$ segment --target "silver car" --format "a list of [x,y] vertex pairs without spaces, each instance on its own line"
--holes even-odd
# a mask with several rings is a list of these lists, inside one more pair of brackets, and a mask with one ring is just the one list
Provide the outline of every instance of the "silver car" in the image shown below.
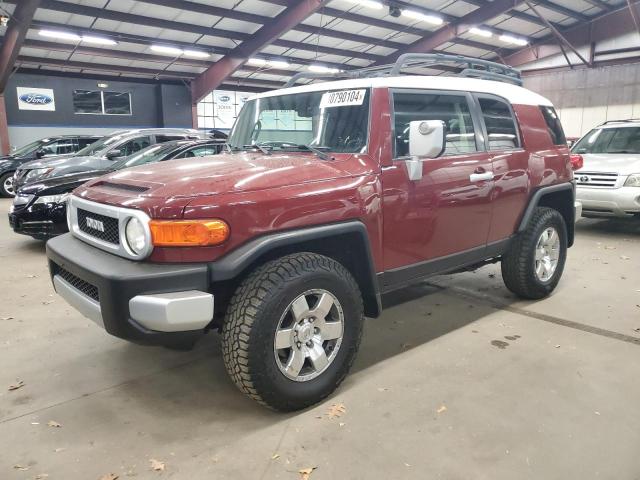
[[128,156],[153,144],[174,140],[193,139],[203,138],[199,131],[192,129],[159,129],[120,130],[113,133],[79,151],[74,155],[61,158],[43,159],[25,163],[18,168],[14,176],[14,186],[16,190],[26,184],[48,178],[87,171],[100,170],[108,170],[114,161]]
[[572,153],[583,155],[584,166],[575,172],[577,200],[583,205],[582,217],[628,217],[640,214],[640,120],[625,120],[623,121],[609,121],[593,129],[579,140],[572,148]]

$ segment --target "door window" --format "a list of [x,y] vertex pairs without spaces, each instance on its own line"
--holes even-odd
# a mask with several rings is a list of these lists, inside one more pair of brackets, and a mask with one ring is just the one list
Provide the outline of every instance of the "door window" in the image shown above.
[[73,139],[65,139],[53,142],[45,146],[41,149],[45,155],[59,155],[71,153],[74,153],[76,150]]
[[520,144],[515,121],[510,106],[502,100],[491,98],[479,98],[482,114],[487,131],[489,150],[505,150],[519,148]]
[[128,156],[143,149],[147,147],[151,144],[151,139],[147,136],[139,137],[128,141],[118,147],[121,152],[120,156]]
[[446,147],[443,156],[464,154],[478,151],[472,118],[467,99],[465,95],[461,95],[426,93],[409,93],[395,92],[393,96],[394,118],[395,157],[403,157],[408,155],[409,149],[409,127],[411,121],[434,120],[441,120],[445,123],[446,133]]
[[184,152],[175,158],[185,158],[198,157],[210,155],[215,155],[217,152],[215,147],[210,145],[204,145],[192,148]]
[[90,145],[100,139],[97,137],[94,138],[79,138],[77,139],[79,147],[79,149],[82,149],[89,145]]
[[545,106],[540,106],[540,109],[546,122],[547,128],[552,140],[553,145],[566,145],[567,143],[565,135],[561,124],[560,119],[553,107]]
[[186,135],[156,135],[156,143],[161,143],[169,141],[184,140],[186,137]]

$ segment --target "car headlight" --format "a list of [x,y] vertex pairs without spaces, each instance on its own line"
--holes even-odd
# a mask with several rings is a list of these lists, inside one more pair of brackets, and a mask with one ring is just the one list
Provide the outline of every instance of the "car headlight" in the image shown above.
[[640,187],[640,174],[630,174],[624,184],[624,186],[629,187]]
[[147,239],[144,226],[138,218],[132,217],[127,222],[125,229],[125,237],[129,247],[134,254],[138,255],[144,251],[147,245]]
[[52,171],[53,171],[53,168],[39,168],[37,169],[33,169],[28,171],[25,177],[25,181],[30,181],[43,177],[47,175]]
[[66,202],[70,194],[68,193],[64,193],[62,194],[52,195],[37,197],[34,204],[57,204],[61,203]]

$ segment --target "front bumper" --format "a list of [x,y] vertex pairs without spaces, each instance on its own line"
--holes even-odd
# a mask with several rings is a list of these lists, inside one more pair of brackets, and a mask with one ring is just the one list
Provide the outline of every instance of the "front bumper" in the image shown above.
[[636,187],[606,188],[593,188],[578,186],[576,189],[576,199],[582,203],[583,212],[583,216],[626,217],[640,213],[640,188]]
[[69,233],[48,241],[46,248],[52,280],[57,293],[84,315],[103,327],[110,334],[136,343],[158,345],[180,344],[193,340],[202,335],[213,318],[214,308],[214,297],[209,292],[209,277],[207,264],[172,265],[143,263],[121,258],[95,248],[77,239]]
[[54,204],[32,204],[11,210],[8,215],[9,223],[15,233],[31,236],[40,240],[45,240],[62,234],[68,232],[66,216],[66,203]]

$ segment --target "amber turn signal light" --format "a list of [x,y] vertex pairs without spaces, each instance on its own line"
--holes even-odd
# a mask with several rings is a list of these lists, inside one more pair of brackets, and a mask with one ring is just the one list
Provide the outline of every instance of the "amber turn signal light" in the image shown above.
[[176,221],[166,220],[154,220],[150,221],[149,225],[152,237],[153,246],[177,247],[182,246],[207,246],[218,245],[224,242],[228,239],[230,232],[228,224],[222,220],[214,219],[212,220],[180,220]]

